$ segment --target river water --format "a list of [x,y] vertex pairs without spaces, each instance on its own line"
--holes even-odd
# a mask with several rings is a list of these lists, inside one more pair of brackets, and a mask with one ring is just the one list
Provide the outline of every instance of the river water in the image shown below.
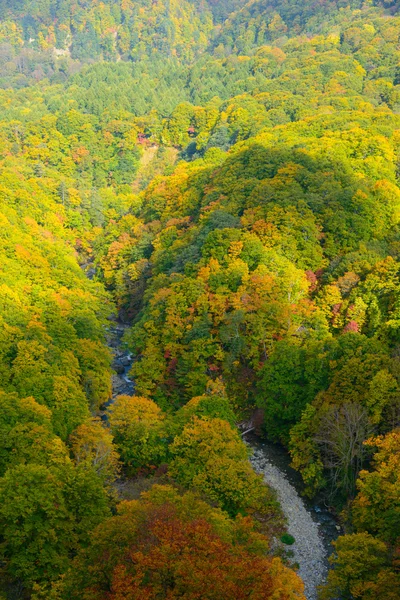
[[129,329],[129,325],[122,323],[117,320],[112,320],[106,334],[107,345],[111,351],[113,358],[112,367],[113,371],[112,380],[112,397],[102,407],[101,417],[103,421],[107,422],[107,410],[114,402],[117,397],[123,395],[133,396],[135,390],[135,386],[133,381],[130,376],[130,372],[133,362],[133,357],[129,350],[125,345],[123,339],[125,332]]

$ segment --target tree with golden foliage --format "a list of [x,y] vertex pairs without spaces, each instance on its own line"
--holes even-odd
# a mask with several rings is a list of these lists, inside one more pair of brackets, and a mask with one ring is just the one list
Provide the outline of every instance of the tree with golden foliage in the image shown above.
[[118,474],[120,466],[119,461],[119,456],[113,443],[113,437],[109,430],[104,426],[98,418],[93,418],[78,427],[70,436],[70,444],[74,459],[76,464],[88,464],[92,466],[97,474],[107,483],[114,481]]
[[154,402],[143,397],[119,396],[110,409],[109,421],[114,440],[124,465],[129,472],[136,473],[141,469],[148,469],[159,465],[165,460],[167,448],[165,426],[165,417],[160,409]]

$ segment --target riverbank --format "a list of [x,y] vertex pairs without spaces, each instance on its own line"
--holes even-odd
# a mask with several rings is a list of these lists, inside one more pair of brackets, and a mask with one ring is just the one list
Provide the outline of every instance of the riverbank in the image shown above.
[[317,600],[318,587],[325,582],[328,570],[328,558],[332,551],[331,543],[338,535],[337,525],[333,516],[325,507],[314,504],[302,498],[300,494],[302,489],[301,478],[289,465],[290,459],[284,449],[272,444],[262,443],[255,435],[248,436],[248,443],[253,448],[252,465],[256,472],[262,474],[266,483],[276,491],[283,512],[287,520],[287,531],[295,540],[294,544],[285,548],[293,552],[293,562],[298,565],[298,572],[304,583],[307,600]]

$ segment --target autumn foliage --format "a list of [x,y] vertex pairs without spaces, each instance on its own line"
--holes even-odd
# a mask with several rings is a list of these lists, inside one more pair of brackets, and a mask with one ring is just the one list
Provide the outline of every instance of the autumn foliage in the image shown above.
[[124,464],[132,473],[137,472],[141,469],[146,469],[158,466],[166,459],[165,429],[164,422],[165,417],[159,407],[152,401],[142,397],[119,396],[110,410],[110,426],[113,433],[116,446],[119,451]]
[[250,522],[240,519],[236,522],[230,522],[222,513],[210,508],[190,494],[181,497],[171,488],[157,486],[139,501],[121,505],[119,515],[107,521],[94,532],[90,550],[81,554],[76,560],[63,597],[68,598],[116,600],[128,599],[184,598],[188,599],[199,598],[213,600],[238,598],[290,600],[303,599],[302,585],[298,577],[281,563],[280,559],[263,556],[263,540],[252,528]]
[[[259,434],[286,447],[311,499],[318,494],[343,517],[346,534],[336,540],[330,575],[321,593],[324,600],[396,600],[399,595],[400,260],[400,4],[394,0],[133,0],[74,1],[0,0],[0,596],[29,600],[153,598],[267,598],[285,600],[303,597],[298,577],[273,555],[270,534],[280,537],[285,525],[275,496],[250,466],[248,449],[236,426],[251,419]],[[136,395],[113,397],[111,364],[116,343],[126,349]],[[128,326],[122,340],[112,337],[116,318]],[[121,494],[133,501],[118,506]]]

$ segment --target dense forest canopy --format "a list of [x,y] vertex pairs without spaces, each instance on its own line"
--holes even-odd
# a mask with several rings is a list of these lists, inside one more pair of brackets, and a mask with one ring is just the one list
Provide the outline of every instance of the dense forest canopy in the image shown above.
[[[118,600],[124,598],[305,599],[296,566],[277,540],[285,535],[285,520],[274,493],[249,465],[249,450],[235,425],[256,415],[257,433],[286,448],[310,498],[322,497],[336,512],[344,533],[337,541],[322,599],[399,600],[400,533],[400,18],[397,1],[208,0],[0,1],[0,558],[0,598]],[[117,319],[126,324],[124,343],[133,356],[134,396],[120,395],[112,400],[112,331]]]

